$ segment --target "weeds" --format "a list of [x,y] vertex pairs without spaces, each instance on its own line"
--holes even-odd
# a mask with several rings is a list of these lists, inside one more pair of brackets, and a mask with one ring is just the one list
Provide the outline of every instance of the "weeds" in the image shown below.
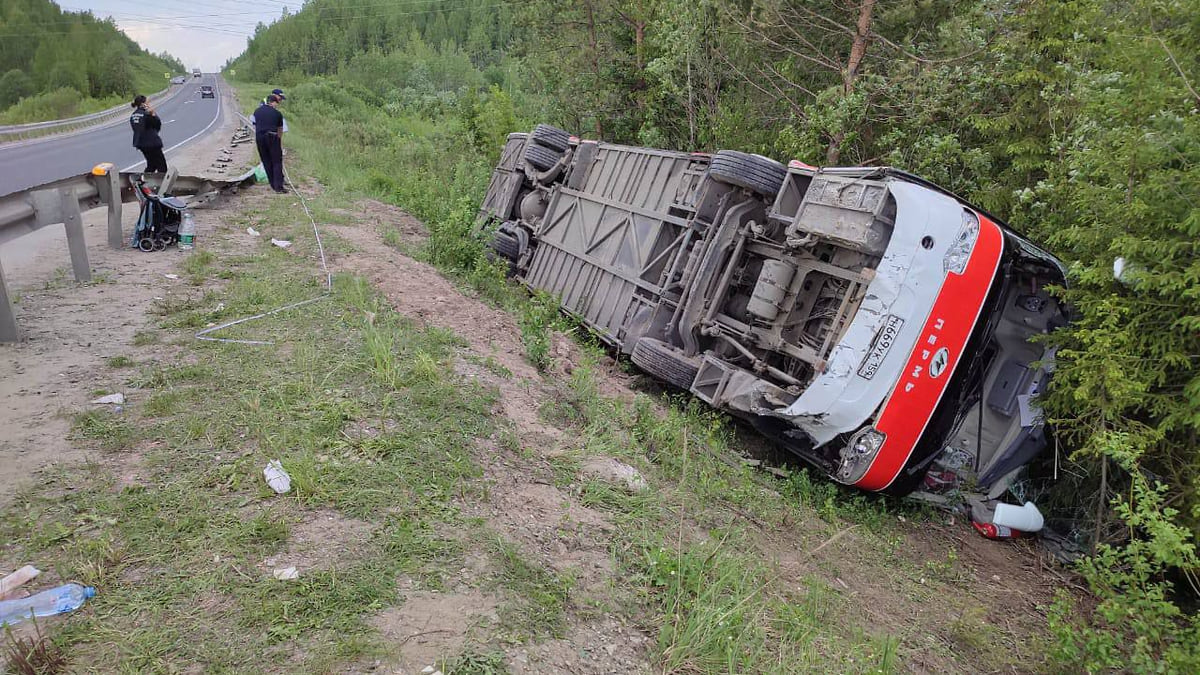
[[468,652],[440,665],[440,670],[447,675],[504,675],[508,673],[505,656],[502,652]]
[[62,649],[49,640],[42,632],[40,627],[34,618],[34,636],[17,637],[9,626],[5,626],[5,659],[7,663],[7,671],[20,675],[53,675],[66,671],[68,661]]
[[511,639],[522,642],[540,634],[547,634],[560,638],[565,625],[565,612],[573,581],[569,578],[552,573],[542,566],[526,560],[516,546],[501,539],[494,539],[489,546],[489,550],[499,569],[499,583],[517,599],[501,608],[502,619]]
[[72,429],[77,437],[94,441],[102,448],[109,451],[118,451],[130,448],[139,436],[138,432],[122,415],[106,410],[90,410],[76,415]]
[[523,304],[518,320],[521,331],[521,337],[527,358],[540,370],[546,370],[550,365],[551,332],[559,316],[559,301],[549,294],[539,292],[528,302]]
[[217,258],[211,251],[202,250],[194,252],[185,258],[181,266],[183,270],[189,277],[189,281],[192,285],[199,286],[206,280],[210,268]]
[[108,358],[105,363],[110,368],[115,369],[128,368],[136,365],[135,361],[129,357],[121,355]]

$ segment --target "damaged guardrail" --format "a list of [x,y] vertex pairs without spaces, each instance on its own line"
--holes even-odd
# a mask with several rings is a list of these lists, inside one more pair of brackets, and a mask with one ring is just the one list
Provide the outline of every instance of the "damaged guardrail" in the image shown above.
[[[100,164],[87,174],[66,178],[0,197],[0,245],[50,225],[63,224],[66,230],[68,248],[75,280],[83,284],[91,280],[91,270],[83,228],[82,214],[100,206],[107,206],[107,240],[110,247],[117,249],[126,248],[128,240],[122,229],[122,204],[139,200],[134,181],[140,178],[159,193],[190,197],[186,201],[189,208],[208,205],[224,194],[253,184],[255,180],[253,170],[229,180],[178,175],[174,169],[165,174],[120,173],[110,164]],[[21,337],[2,267],[0,267],[0,342],[14,342]]]
[[[0,144],[31,139],[110,124],[124,119],[130,111],[129,103],[123,103],[111,108],[97,112],[65,119],[14,125],[0,126]],[[156,104],[184,90],[188,85],[173,85],[148,97],[149,103]],[[172,86],[178,87],[173,93]]]

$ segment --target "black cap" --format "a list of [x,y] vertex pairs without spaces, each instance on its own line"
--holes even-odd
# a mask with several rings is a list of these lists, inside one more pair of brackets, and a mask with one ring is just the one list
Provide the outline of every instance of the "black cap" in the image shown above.
[[277,88],[272,91],[272,94],[278,96],[280,100],[286,99],[286,97],[281,89]]

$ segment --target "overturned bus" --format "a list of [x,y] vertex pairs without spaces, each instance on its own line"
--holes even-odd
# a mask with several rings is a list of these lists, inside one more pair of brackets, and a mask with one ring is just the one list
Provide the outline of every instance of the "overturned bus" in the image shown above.
[[1064,309],[1045,288],[1064,283],[1064,265],[998,220],[933,183],[891,168],[820,168],[738,152],[690,153],[578,140],[562,130],[541,124],[530,134],[510,134],[478,217],[496,255],[507,260],[512,273],[531,289],[546,291],[644,372],[739,417],[841,483],[890,494],[963,495],[984,509],[1005,492],[1019,470],[1047,446],[1035,399],[1052,370],[1053,356],[1036,337],[1065,324]]

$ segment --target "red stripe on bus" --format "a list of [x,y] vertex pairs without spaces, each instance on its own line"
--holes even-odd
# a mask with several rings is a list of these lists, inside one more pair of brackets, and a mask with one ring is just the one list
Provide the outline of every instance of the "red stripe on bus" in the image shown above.
[[887,437],[866,473],[855,485],[866,490],[883,490],[892,484],[910,458],[930,421],[961,359],[962,353],[979,317],[996,275],[1004,245],[1001,229],[987,218],[980,216],[980,231],[963,274],[947,274],[918,340],[911,353],[902,375],[884,406],[875,427]]

